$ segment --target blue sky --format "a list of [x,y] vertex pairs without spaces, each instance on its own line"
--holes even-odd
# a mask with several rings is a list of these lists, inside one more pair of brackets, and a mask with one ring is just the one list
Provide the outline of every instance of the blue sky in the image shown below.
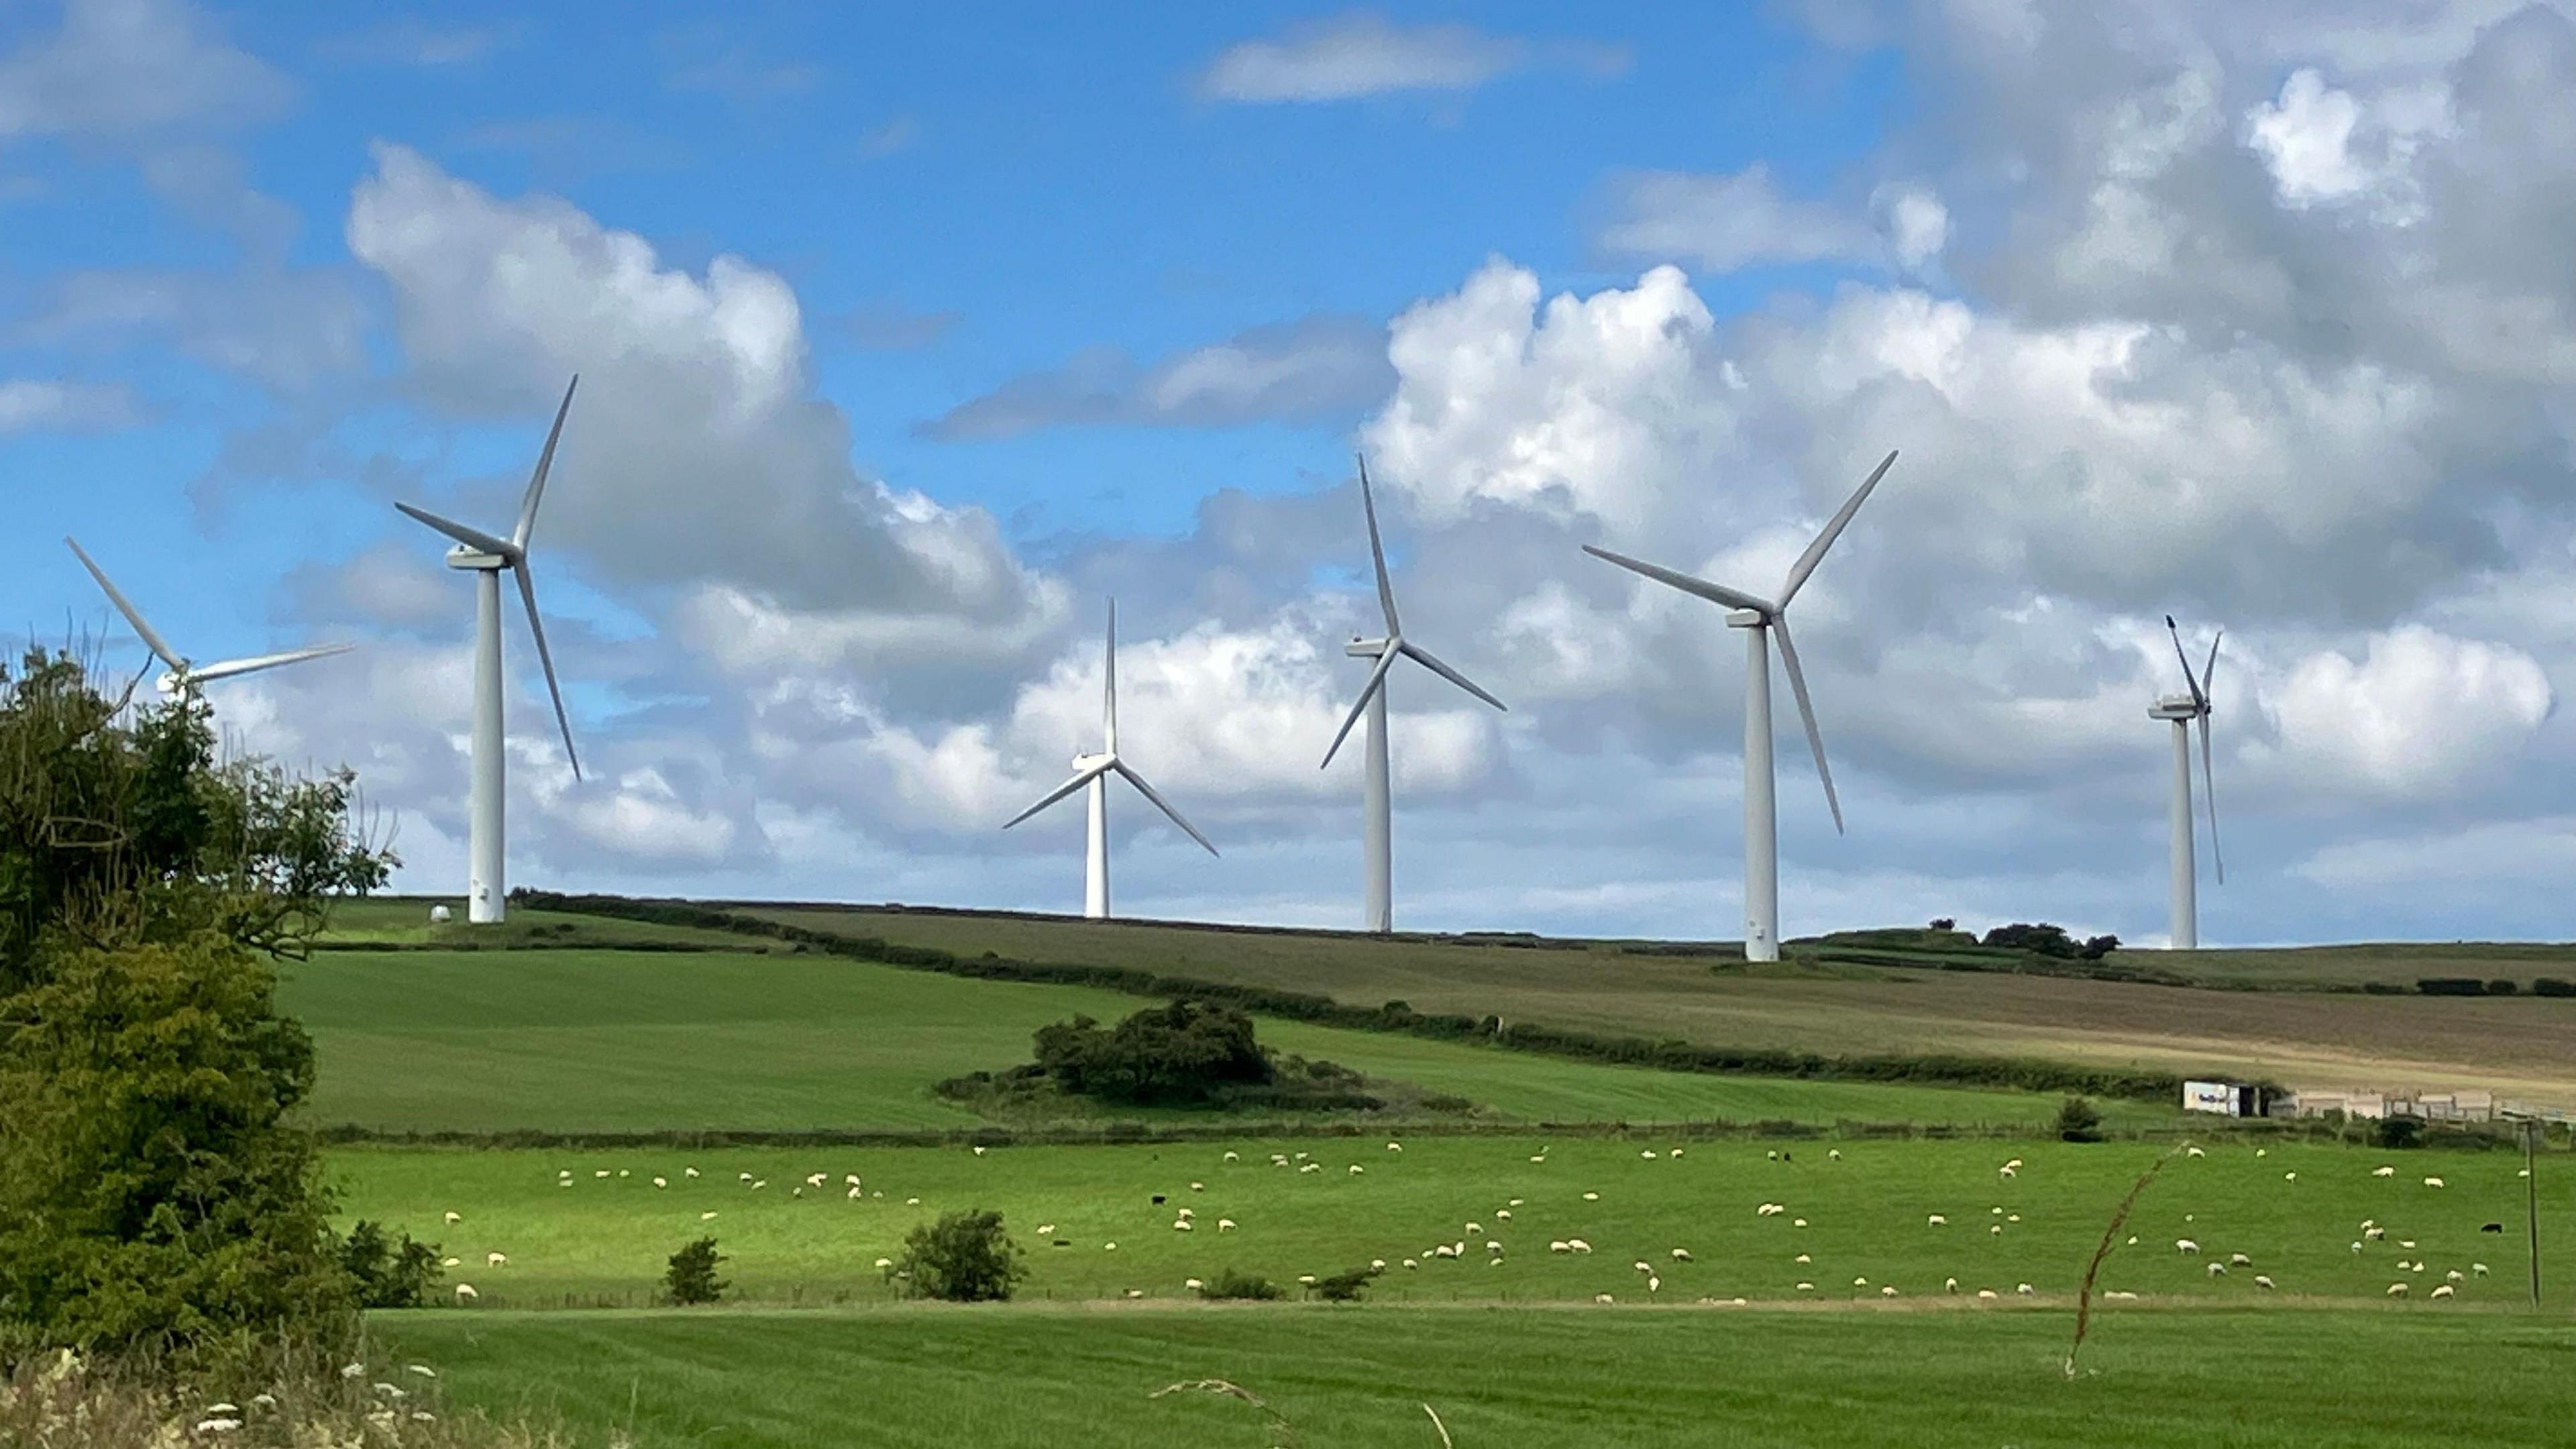
[[1355,911],[1355,776],[1311,769],[1357,678],[1333,641],[1367,621],[1349,456],[1365,446],[1381,483],[1409,616],[1516,708],[1489,720],[1424,676],[1399,687],[1400,919],[1426,925],[1731,934],[1740,661],[1723,629],[1581,558],[1590,541],[1760,588],[1886,447],[1907,457],[1803,599],[1801,636],[1854,831],[1831,835],[1791,717],[1780,736],[1787,928],[2036,915],[2151,940],[2161,927],[2163,612],[2231,629],[2219,718],[2232,884],[2203,894],[2209,939],[2566,934],[2538,881],[2576,855],[2557,678],[2576,633],[2562,384],[2576,341],[2555,242],[2576,159],[2530,91],[2576,54],[2576,24],[2548,5],[2422,0],[2367,18],[2321,4],[2050,7],[1826,0],[1768,6],[984,7],[921,15],[832,6],[423,8],[25,0],[0,5],[0,460],[29,520],[0,614],[49,639],[71,621],[140,661],[57,536],[76,533],[183,647],[209,657],[326,638],[366,643],[362,657],[231,686],[216,702],[243,748],[356,765],[402,833],[408,889],[445,889],[461,858],[463,587],[391,501],[504,518],[566,372],[586,374],[539,542],[540,576],[591,779],[560,769],[521,624],[511,624],[514,880],[708,892],[1065,905],[1076,824],[990,828],[1060,772],[1106,592],[1121,595],[1149,772],[1230,848],[1213,867],[1167,830],[1121,814],[1122,896],[1140,910],[1332,924]]

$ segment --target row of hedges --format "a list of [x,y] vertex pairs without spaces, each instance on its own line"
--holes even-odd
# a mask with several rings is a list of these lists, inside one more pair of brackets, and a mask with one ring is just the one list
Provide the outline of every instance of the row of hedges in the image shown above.
[[[2519,983],[2506,977],[2487,980],[2462,977],[2420,978],[2415,984],[2416,992],[2428,996],[2514,996],[2520,991]],[[2541,977],[2532,981],[2532,995],[2557,998],[2576,997],[2576,983],[2559,978]],[[2402,994],[2402,989],[2392,984],[2374,983],[2364,989],[2379,994]]]
[[1247,1012],[1348,1029],[1391,1032],[1435,1040],[1492,1042],[1504,1047],[1571,1059],[1699,1073],[1968,1086],[2082,1094],[2167,1102],[2178,1100],[2182,1078],[2176,1074],[2089,1067],[2047,1061],[1940,1054],[1835,1056],[1781,1049],[1714,1047],[1525,1023],[1503,1024],[1495,1017],[1419,1013],[1397,1000],[1373,1009],[1314,994],[1161,975],[1133,968],[1008,960],[992,953],[967,958],[936,948],[899,945],[868,937],[846,937],[692,903],[521,890],[511,898],[530,907],[584,913],[668,926],[717,929],[787,941],[830,955],[971,978],[1086,986],[1146,997],[1199,999],[1233,1005]]

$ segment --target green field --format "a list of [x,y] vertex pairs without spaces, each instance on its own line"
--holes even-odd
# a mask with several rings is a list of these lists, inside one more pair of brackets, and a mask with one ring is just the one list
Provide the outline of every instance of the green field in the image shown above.
[[[1650,954],[1603,942],[1555,948],[1340,933],[1214,930],[1161,924],[860,908],[749,907],[755,914],[816,930],[1013,959],[1115,966],[1318,994],[1365,1007],[1400,998],[1421,1011],[1486,1016],[1721,1046],[1789,1048],[1835,1054],[1917,1053],[1926,1049],[2274,1079],[2295,1087],[2484,1088],[2529,1104],[2576,1108],[2576,999],[2420,997],[2179,987],[2002,973],[1899,969],[1829,961],[1748,967],[1703,955]],[[2369,947],[2226,955],[2242,963],[2297,957],[2311,975],[2338,958],[2401,975],[2541,975],[2540,962],[2576,957],[2567,947],[2505,948],[2491,961],[2474,948]]]
[[[1293,1443],[1336,1449],[1432,1449],[1440,1442],[1420,1405],[1432,1404],[1458,1446],[1921,1446],[1925,1449],[2068,1446],[2408,1449],[2431,1444],[2564,1445],[2576,1329],[2474,1312],[2109,1312],[2099,1319],[2078,1378],[2062,1374],[2072,1315],[2056,1312],[1308,1308],[1131,1310],[1100,1305],[1060,1311],[1003,1309],[531,1314],[425,1313],[379,1319],[395,1353],[436,1365],[454,1402],[625,1431],[637,1445],[688,1444],[714,1449],[834,1449],[859,1443],[917,1449],[1046,1449],[1096,1444],[1184,1449]],[[1275,1436],[1250,1405],[1198,1393],[1148,1398],[1169,1382],[1222,1377],[1261,1395],[1293,1424],[1296,1437]]]
[[[282,1003],[313,1031],[321,1061],[312,1118],[397,1132],[911,1129],[973,1126],[983,1119],[929,1093],[931,1083],[974,1069],[1001,1069],[1029,1059],[1034,1029],[1082,1012],[1111,1021],[1143,1005],[1139,998],[1085,988],[978,981],[824,956],[569,949],[330,951],[290,968]],[[1567,1061],[1482,1047],[1265,1020],[1259,1034],[1270,1045],[1471,1100],[1498,1118],[1528,1122],[1769,1120],[2033,1124],[2047,1119],[2059,1099],[2034,1094],[1885,1084],[1683,1074]],[[2118,1122],[2160,1121],[2173,1115],[2139,1103],[2105,1103]]]
[[[1113,1146],[573,1150],[339,1149],[330,1158],[347,1216],[377,1219],[443,1245],[487,1308],[646,1305],[669,1253],[702,1232],[719,1238],[740,1295],[768,1303],[837,1303],[891,1298],[874,1260],[896,1254],[906,1230],[949,1209],[996,1208],[1031,1255],[1027,1297],[1184,1299],[1186,1280],[1236,1268],[1286,1282],[1386,1260],[1377,1296],[1396,1300],[1689,1302],[1700,1298],[1877,1302],[1886,1286],[1915,1299],[1988,1288],[2010,1299],[2022,1282],[2059,1303],[2071,1296],[2114,1206],[2160,1147],[2027,1141],[1679,1142],[1673,1137],[1550,1139],[1502,1138],[1308,1139]],[[2411,1282],[2417,1311],[2522,1302],[2526,1291],[2520,1156],[2504,1152],[2414,1152],[2215,1139],[2204,1158],[2177,1157],[2147,1191],[2099,1286],[2161,1298],[2225,1304],[2302,1299],[2379,1300],[2392,1282]],[[2576,1196],[2556,1154],[2543,1162],[2544,1255],[2576,1262]],[[2427,1298],[2452,1270],[2463,1274],[2454,1304]],[[2218,1278],[2206,1270],[2236,1252],[2254,1261]],[[2353,1253],[2367,1218],[2388,1234]],[[2576,1288],[2560,1276],[2550,1301],[2576,1304]],[[1590,1254],[1551,1252],[1552,1242],[1581,1238]],[[1461,1258],[1439,1258],[1434,1246],[1464,1242]],[[1185,1206],[1194,1229],[1172,1227]]]

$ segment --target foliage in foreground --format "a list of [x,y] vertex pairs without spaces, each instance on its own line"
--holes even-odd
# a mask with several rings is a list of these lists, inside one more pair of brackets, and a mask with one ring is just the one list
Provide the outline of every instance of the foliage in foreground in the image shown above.
[[276,1013],[274,956],[298,954],[320,927],[328,896],[381,885],[393,858],[356,838],[350,777],[297,780],[256,761],[217,764],[208,710],[193,699],[134,709],[99,692],[76,659],[36,652],[0,679],[0,1329],[35,1343],[120,1353],[240,1352],[251,1339],[291,1327],[346,1332],[357,1292],[326,1222],[329,1207],[311,1134],[287,1122],[312,1087],[313,1047],[300,1026]]
[[1007,1300],[1027,1272],[1024,1254],[1004,1231],[1002,1216],[997,1210],[953,1210],[930,1224],[916,1225],[907,1236],[893,1272],[908,1296],[962,1302]]
[[442,1275],[437,1245],[417,1242],[405,1231],[396,1242],[377,1222],[363,1219],[353,1226],[342,1246],[341,1260],[353,1283],[359,1306],[370,1309],[412,1308],[427,1306]]

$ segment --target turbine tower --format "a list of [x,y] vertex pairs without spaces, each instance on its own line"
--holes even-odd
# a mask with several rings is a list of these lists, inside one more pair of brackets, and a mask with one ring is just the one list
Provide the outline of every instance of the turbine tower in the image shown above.
[[1005,830],[1017,825],[1079,789],[1087,790],[1088,828],[1085,861],[1085,917],[1095,920],[1109,917],[1107,793],[1106,778],[1113,773],[1122,778],[1213,856],[1219,854],[1213,844],[1174,809],[1139,773],[1123,761],[1118,753],[1115,684],[1115,599],[1109,600],[1103,714],[1104,743],[1099,754],[1076,753],[1072,761],[1075,774],[1068,780],[1003,825]]
[[528,559],[529,537],[578,379],[576,375],[567,389],[529,483],[515,527],[506,540],[403,503],[396,503],[399,511],[456,541],[445,557],[448,567],[476,574],[476,635],[469,813],[468,922],[499,923],[505,916],[505,795],[500,577],[504,569],[513,575],[527,615],[575,779],[582,776],[538,610]]
[[1384,556],[1363,456],[1359,461],[1359,477],[1385,631],[1379,639],[1354,638],[1345,648],[1348,655],[1377,660],[1351,712],[1322,759],[1326,767],[1363,713],[1369,721],[1364,780],[1365,879],[1364,884],[1364,930],[1391,933],[1391,814],[1389,768],[1387,678],[1397,658],[1406,656],[1498,710],[1508,709],[1497,698],[1403,636]]
[[2212,704],[2209,692],[2223,629],[2214,635],[2205,664],[2196,679],[2185,654],[2174,619],[2168,614],[2166,621],[2187,686],[2186,695],[2160,697],[2150,709],[2150,717],[2172,723],[2173,757],[2172,790],[2169,812],[2170,836],[2170,937],[2173,950],[2197,949],[2196,876],[2189,735],[2195,721],[2199,729],[2204,787],[2216,882],[2224,885],[2224,871],[2215,810],[2213,756],[2210,731]]
[[1727,624],[1746,632],[1748,655],[1744,751],[1745,886],[1745,953],[1748,961],[1774,961],[1779,957],[1776,815],[1768,643],[1774,633],[1838,834],[1843,832],[1843,821],[1805,680],[1785,616],[1788,605],[1897,458],[1892,450],[1832,517],[1791,568],[1778,598],[1773,600],[1585,545],[1586,552],[1669,586],[1728,608]]
[[347,644],[324,645],[279,653],[196,665],[173,649],[74,538],[65,537],[66,542],[114,606],[157,659],[167,668],[155,681],[159,693],[165,696],[195,695],[202,684],[341,653],[355,647]]

